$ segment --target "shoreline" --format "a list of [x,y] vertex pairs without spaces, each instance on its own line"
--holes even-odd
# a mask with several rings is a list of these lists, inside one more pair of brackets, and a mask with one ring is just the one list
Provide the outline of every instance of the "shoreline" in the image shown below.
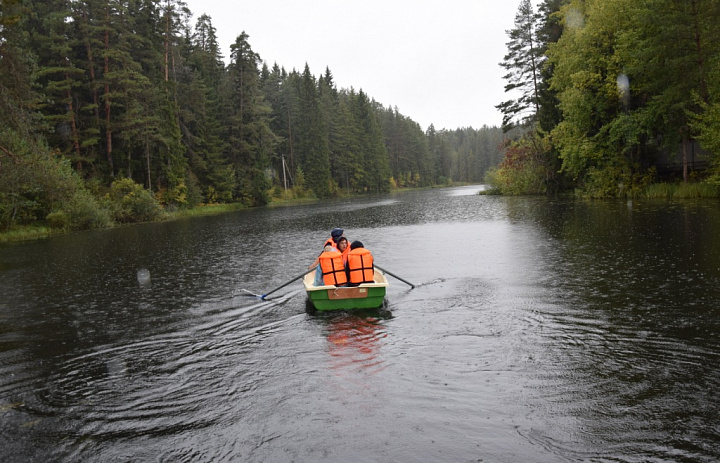
[[[188,209],[163,210],[162,217],[148,222],[116,223],[107,229],[139,223],[157,223],[192,217],[197,217],[220,214],[242,210],[253,209],[240,203],[224,203],[222,204],[204,204]],[[38,224],[16,226],[11,230],[0,233],[0,244],[23,242],[60,236],[84,230],[73,230],[62,228],[53,228],[45,224],[37,223]],[[321,201],[313,197],[302,197],[289,199],[281,198],[272,198],[268,204],[260,207],[287,207],[304,204],[309,204]],[[438,185],[429,187],[405,188],[390,189],[390,194],[432,188],[445,188],[467,185],[463,183],[454,183],[450,185]],[[368,194],[358,193],[344,194],[338,195],[338,198],[345,198],[366,196]]]

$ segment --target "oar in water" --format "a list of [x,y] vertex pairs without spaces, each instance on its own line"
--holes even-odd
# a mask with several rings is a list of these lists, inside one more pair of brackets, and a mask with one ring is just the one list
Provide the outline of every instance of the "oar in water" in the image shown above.
[[258,297],[263,300],[269,295],[281,289],[299,279],[303,277],[307,274],[315,270],[315,266],[313,268],[302,273],[294,277],[290,280],[283,284],[264,294],[259,296]]
[[386,273],[403,282],[411,286],[411,288],[415,288],[415,285],[383,268],[377,265],[374,265],[374,267]]

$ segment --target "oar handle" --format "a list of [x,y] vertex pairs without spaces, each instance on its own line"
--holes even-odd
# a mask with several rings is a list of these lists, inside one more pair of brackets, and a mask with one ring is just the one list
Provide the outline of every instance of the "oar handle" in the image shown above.
[[265,300],[266,297],[271,294],[281,289],[299,279],[303,277],[307,274],[315,270],[315,268],[306,271],[301,274],[294,277],[290,280],[278,287],[260,296],[260,299]]
[[415,288],[415,285],[383,268],[377,265],[374,265],[374,267],[386,273],[403,282],[407,284],[413,288]]

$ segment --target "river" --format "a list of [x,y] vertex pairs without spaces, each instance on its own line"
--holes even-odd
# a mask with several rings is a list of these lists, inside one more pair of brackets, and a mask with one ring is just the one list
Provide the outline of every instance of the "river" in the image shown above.
[[[477,196],[480,185],[337,200],[283,208],[262,208],[218,215],[79,233],[33,242],[0,245],[0,460],[7,462],[46,461],[281,462],[439,462],[708,462],[720,460],[720,289],[720,201],[585,201],[566,199]],[[305,270],[336,225],[373,252],[378,265],[416,285],[414,289],[390,276],[386,308],[358,313],[319,314],[306,311],[306,298],[299,280],[261,300],[249,293],[264,294]]]

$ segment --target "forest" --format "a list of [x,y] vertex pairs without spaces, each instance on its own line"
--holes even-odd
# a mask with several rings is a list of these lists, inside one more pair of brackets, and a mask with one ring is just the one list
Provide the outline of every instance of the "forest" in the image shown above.
[[520,0],[513,29],[508,31],[507,54],[501,64],[507,72],[505,79],[509,99],[496,107],[503,113],[503,130],[514,128],[524,134],[507,144],[503,161],[487,175],[487,182],[501,194],[539,194],[551,192],[568,192],[586,198],[645,197],[720,197],[720,1],[709,0],[543,0],[535,13],[530,0]]
[[154,220],[165,211],[222,203],[261,206],[275,199],[312,198],[322,199],[344,194],[386,192],[392,188],[423,187],[460,182],[480,182],[488,170],[500,162],[503,131],[496,127],[446,129],[424,128],[392,107],[382,105],[360,89],[337,88],[329,66],[315,75],[309,68],[286,70],[281,64],[264,61],[252,48],[249,35],[239,32],[228,57],[222,57],[211,18],[203,14],[193,22],[192,13],[181,0],[3,0],[0,4],[0,231],[36,224],[60,230],[108,227],[114,223]]
[[542,0],[535,12],[530,0],[520,0],[513,28],[507,31],[507,53],[502,61],[507,99],[496,106],[503,116],[502,127],[424,129],[396,108],[376,101],[361,88],[337,88],[331,70],[290,69],[259,57],[245,32],[239,32],[228,57],[222,56],[211,18],[203,14],[196,20],[182,0],[3,0],[0,4],[0,232],[36,225],[58,230],[99,228],[122,222],[154,220],[166,213],[206,205],[262,206],[272,201],[382,192],[392,189],[485,181],[493,194],[566,194],[589,198],[644,197],[720,197],[720,2],[712,0]]

